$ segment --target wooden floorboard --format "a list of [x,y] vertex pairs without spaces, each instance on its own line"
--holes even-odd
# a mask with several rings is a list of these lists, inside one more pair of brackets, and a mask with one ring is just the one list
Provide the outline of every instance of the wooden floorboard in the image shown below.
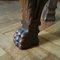
[[6,51],[1,48],[0,49],[0,60],[9,60],[7,59],[11,60],[15,60],[7,53],[6,52]]

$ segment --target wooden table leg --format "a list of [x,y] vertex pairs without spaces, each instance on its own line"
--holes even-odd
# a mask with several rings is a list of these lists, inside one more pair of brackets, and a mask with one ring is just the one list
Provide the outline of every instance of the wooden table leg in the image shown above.
[[42,18],[46,21],[55,21],[55,11],[57,7],[57,4],[58,0],[48,0],[48,2],[46,4],[42,14]]
[[26,49],[31,47],[36,46],[39,44],[38,36],[39,30],[38,26],[40,25],[40,19],[43,8],[45,4],[48,0],[43,1],[45,0],[20,0],[22,8],[22,27],[20,27],[16,33],[14,35],[14,41],[17,46],[21,49]]

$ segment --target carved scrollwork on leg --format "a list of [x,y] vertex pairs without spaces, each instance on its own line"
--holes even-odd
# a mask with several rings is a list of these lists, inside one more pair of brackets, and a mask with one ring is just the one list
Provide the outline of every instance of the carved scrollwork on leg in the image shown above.
[[58,0],[48,0],[48,1],[45,6],[42,13],[42,17],[40,18],[42,18],[46,21],[55,21],[56,20],[55,17],[55,11],[57,7],[57,4]]

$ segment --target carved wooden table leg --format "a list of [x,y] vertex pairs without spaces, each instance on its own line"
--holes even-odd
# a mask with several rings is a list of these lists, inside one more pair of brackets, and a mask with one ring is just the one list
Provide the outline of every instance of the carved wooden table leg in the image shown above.
[[57,4],[58,0],[48,0],[48,2],[46,4],[42,14],[42,17],[44,20],[49,22],[50,21],[55,21],[55,11],[57,7]]
[[25,49],[36,46],[39,44],[38,35],[39,31],[38,27],[40,24],[40,18],[42,11],[43,8],[45,4],[48,0],[43,1],[45,0],[20,0],[22,7],[22,25],[23,23],[22,27],[19,28],[14,35],[14,41],[16,45],[17,46],[21,49]]

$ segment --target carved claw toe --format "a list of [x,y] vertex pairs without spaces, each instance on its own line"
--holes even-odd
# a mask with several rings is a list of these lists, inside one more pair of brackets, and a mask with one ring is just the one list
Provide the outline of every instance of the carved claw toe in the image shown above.
[[21,47],[22,39],[24,36],[26,32],[27,34],[28,30],[22,27],[21,28],[17,30],[14,34],[14,39],[13,40],[15,44],[17,47]]

